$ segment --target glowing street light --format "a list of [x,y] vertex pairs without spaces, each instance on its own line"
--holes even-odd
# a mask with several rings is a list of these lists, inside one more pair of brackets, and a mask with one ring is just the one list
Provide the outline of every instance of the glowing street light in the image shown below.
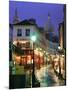
[[36,36],[34,35],[35,36],[31,36],[31,40],[34,42],[36,41]]
[[61,58],[62,49],[59,45],[58,47],[59,57],[59,75],[61,75],[61,60],[60,62]]
[[63,49],[59,46],[58,45],[58,50],[62,50]]

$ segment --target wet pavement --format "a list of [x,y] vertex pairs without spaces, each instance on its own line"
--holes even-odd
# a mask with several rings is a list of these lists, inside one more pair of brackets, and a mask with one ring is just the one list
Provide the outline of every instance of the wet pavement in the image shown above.
[[[37,68],[35,69],[35,76],[36,76],[36,78],[40,84],[40,87],[48,87],[48,86],[63,86],[65,84],[65,80],[62,80],[58,78],[58,76],[56,75],[56,73],[54,72],[54,70],[51,64],[48,65],[43,65],[43,66],[42,65],[40,69],[38,69]],[[24,74],[27,77],[25,78],[25,83],[26,84],[25,87],[30,88],[32,87],[32,70],[27,70],[26,73],[22,72],[21,71],[23,71],[23,69],[20,69],[21,67],[18,68],[18,66],[16,67],[17,68],[16,75],[18,73],[21,75],[21,74]],[[19,68],[20,70],[18,70]],[[21,73],[18,72],[21,72]],[[20,71],[20,70],[22,70]]]
[[54,71],[54,70],[51,65],[47,65],[49,66],[44,66],[39,69],[41,70],[35,70],[35,74],[37,79],[38,79],[40,83],[40,87],[44,87],[53,86],[60,86],[64,85],[65,80],[64,82],[64,80],[60,80],[56,75]]

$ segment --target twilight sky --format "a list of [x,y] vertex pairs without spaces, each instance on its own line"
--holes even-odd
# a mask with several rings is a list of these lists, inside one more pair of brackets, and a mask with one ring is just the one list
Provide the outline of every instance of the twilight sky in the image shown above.
[[59,32],[57,32],[58,28],[58,24],[62,22],[63,20],[64,13],[63,12],[63,4],[55,4],[41,3],[34,3],[30,2],[16,1],[10,1],[9,4],[9,22],[12,23],[13,22],[13,18],[15,13],[15,9],[17,8],[18,16],[21,21],[25,19],[29,19],[32,18],[36,19],[36,22],[38,26],[43,27],[46,25],[48,18],[48,13],[49,13],[51,17],[51,21],[54,27],[56,34]]

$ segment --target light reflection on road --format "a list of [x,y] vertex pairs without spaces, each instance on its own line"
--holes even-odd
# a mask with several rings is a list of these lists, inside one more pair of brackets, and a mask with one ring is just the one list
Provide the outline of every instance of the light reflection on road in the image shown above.
[[54,72],[54,71],[51,65],[46,66],[48,67],[44,66],[40,68],[42,69],[39,70],[35,70],[35,74],[37,79],[38,79],[40,83],[40,87],[52,86],[56,86],[63,85],[63,82],[59,80],[55,73]]

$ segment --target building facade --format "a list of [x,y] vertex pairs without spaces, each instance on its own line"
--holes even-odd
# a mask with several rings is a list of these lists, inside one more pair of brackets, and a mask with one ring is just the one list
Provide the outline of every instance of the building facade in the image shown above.
[[[14,63],[26,65],[27,64],[32,64],[33,62],[33,51],[34,53],[34,59],[36,66],[41,67],[37,65],[41,65],[44,64],[44,55],[42,51],[46,49],[46,40],[43,32],[41,31],[43,30],[40,31],[41,28],[38,27],[35,20],[33,19],[28,19],[30,20],[26,20],[16,23],[13,24],[13,41],[12,41],[14,49],[13,50],[13,60],[16,62]],[[31,39],[33,35],[36,36],[36,41],[34,43],[34,52],[33,49],[33,41]]]

